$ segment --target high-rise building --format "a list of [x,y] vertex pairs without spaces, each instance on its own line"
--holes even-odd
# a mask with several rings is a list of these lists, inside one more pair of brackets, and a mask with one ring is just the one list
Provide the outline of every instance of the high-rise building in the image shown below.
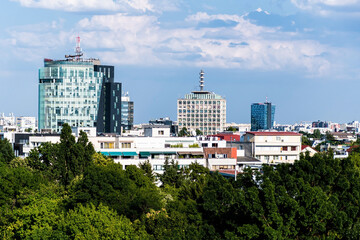
[[226,100],[221,96],[212,92],[206,91],[204,89],[204,73],[201,69],[200,76],[200,91],[194,91],[189,94],[186,94],[185,97],[177,100],[177,115],[179,130],[185,127],[189,133],[194,132],[198,129],[205,135],[211,135],[224,130],[224,128],[226,121]]
[[64,60],[60,60],[44,59],[44,67],[39,69],[39,113],[38,124],[39,130],[50,130],[53,132],[60,132],[63,124],[67,122],[70,126],[79,127],[96,127],[98,132],[115,133],[121,134],[121,83],[114,83],[114,67],[110,66],[100,65],[99,59],[84,59],[80,46],[80,38],[77,36],[77,45],[75,55],[66,55]]
[[275,105],[273,105],[269,102],[264,102],[266,103],[253,103],[251,106],[251,131],[265,130],[272,129],[274,125],[275,107]]
[[122,106],[121,107],[121,123],[124,130],[130,130],[133,128],[134,122],[134,102],[129,100],[131,99],[130,98],[128,92],[122,95],[121,102]]

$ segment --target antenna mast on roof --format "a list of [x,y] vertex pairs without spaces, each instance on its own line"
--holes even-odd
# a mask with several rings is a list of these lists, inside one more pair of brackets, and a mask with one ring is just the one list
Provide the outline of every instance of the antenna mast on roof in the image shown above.
[[70,59],[72,62],[74,58],[78,61],[79,61],[81,56],[83,56],[82,50],[80,46],[80,39],[79,34],[76,38],[76,42],[75,55],[65,55],[65,58]]
[[203,70],[201,70],[200,75],[200,82],[199,80],[200,84],[200,91],[203,91],[204,85],[204,74]]
[[79,34],[76,38],[76,42],[75,55],[77,60],[79,60],[82,55],[83,55],[82,50],[80,46],[80,39]]
[[268,103],[268,97],[266,95],[266,101],[264,102]]

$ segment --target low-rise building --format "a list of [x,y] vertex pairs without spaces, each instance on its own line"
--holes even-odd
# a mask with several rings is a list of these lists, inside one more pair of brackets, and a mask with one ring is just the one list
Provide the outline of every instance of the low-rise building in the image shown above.
[[301,134],[293,132],[247,132],[244,137],[244,142],[251,144],[251,156],[259,160],[263,163],[269,164],[288,163],[292,163],[296,160],[300,160],[299,159],[301,148]]
[[302,145],[301,148],[301,153],[306,154],[308,152],[310,156],[314,156],[317,152],[318,153],[315,149],[308,145]]

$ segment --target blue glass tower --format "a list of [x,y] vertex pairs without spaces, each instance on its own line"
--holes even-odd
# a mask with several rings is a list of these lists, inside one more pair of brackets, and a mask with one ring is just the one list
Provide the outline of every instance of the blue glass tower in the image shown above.
[[266,103],[253,103],[251,106],[251,131],[265,130],[272,129],[274,124],[275,109],[275,105],[273,105],[269,102],[264,102]]

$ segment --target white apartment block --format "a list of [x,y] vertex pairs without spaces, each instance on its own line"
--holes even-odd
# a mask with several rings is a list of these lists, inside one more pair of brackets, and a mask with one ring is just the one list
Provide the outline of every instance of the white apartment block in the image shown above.
[[9,116],[5,116],[3,112],[0,115],[0,132],[25,132],[25,130],[31,130],[32,132],[36,130],[37,129],[36,118],[34,117],[15,117],[13,113],[12,112]]
[[244,137],[244,141],[251,143],[252,156],[259,160],[263,163],[268,164],[288,163],[292,163],[296,160],[299,160],[301,149],[301,134],[293,132],[247,132]]
[[[177,161],[180,167],[187,167],[192,163],[196,162],[210,169],[234,169],[236,164],[236,159],[231,159],[230,156],[220,156],[217,158],[211,158],[207,159],[204,154],[204,148],[222,149],[226,148],[226,141],[213,137],[209,138],[201,137],[150,137],[133,137],[111,136],[94,136],[89,135],[88,138],[93,145],[96,151],[101,153],[106,156],[113,158],[116,163],[120,163],[124,169],[129,165],[138,165],[143,162],[149,160],[154,172],[163,174],[165,159]],[[56,143],[60,141],[60,135],[54,136],[30,136],[28,143],[23,146],[24,155],[28,156],[30,150],[41,145],[42,143],[47,142]],[[73,129],[76,136],[79,132]]]
[[30,130],[33,131],[38,128],[37,127],[36,118],[34,117],[17,117],[16,120],[16,124],[20,132],[23,132],[28,129],[32,129]]
[[210,135],[215,134],[224,130],[226,122],[226,100],[221,96],[212,92],[206,91],[203,90],[204,84],[204,73],[202,70],[200,73],[200,91],[194,91],[189,94],[186,94],[185,97],[177,100],[177,116],[179,128],[180,131],[184,126],[190,133],[194,133],[198,129],[202,131],[204,135]]

